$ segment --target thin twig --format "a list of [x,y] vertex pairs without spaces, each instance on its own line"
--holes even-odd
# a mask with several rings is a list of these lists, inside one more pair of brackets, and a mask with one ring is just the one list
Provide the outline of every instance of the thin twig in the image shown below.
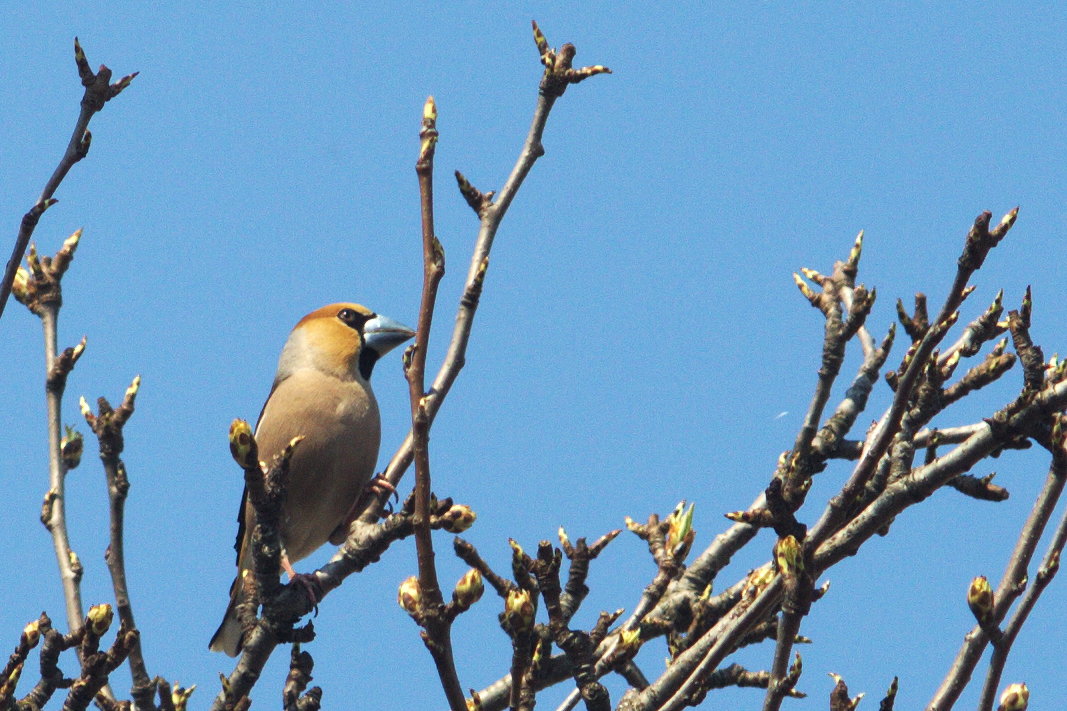
[[439,284],[444,274],[444,251],[434,232],[433,195],[433,161],[438,135],[436,127],[437,109],[432,96],[424,104],[419,154],[416,166],[420,196],[424,278],[415,344],[405,354],[405,374],[408,381],[411,410],[414,460],[416,472],[413,525],[418,559],[420,598],[415,604],[419,622],[425,630],[424,640],[433,658],[451,711],[466,711],[465,696],[456,670],[451,639],[451,621],[446,614],[435,563],[430,521],[431,476],[429,454],[429,421],[425,404],[425,367],[430,333]]
[[70,140],[62,158],[34,205],[23,217],[17,238],[0,284],[0,317],[3,312],[10,294],[17,270],[41,215],[56,202],[53,195],[71,167],[87,154],[92,139],[87,127],[92,116],[103,108],[105,103],[119,94],[137,76],[137,72],[124,77],[114,84],[109,84],[112,74],[111,70],[102,64],[96,73],[92,72],[77,37],[74,41],[75,58],[81,82],[85,89],[81,103],[81,109]]
[[893,402],[876,429],[846,485],[830,502],[823,514],[810,531],[806,544],[810,548],[815,548],[830,537],[846,521],[849,508],[866,485],[879,461],[888,450],[908,408],[912,393],[932,354],[958,316],[958,309],[966,296],[970,277],[980,268],[989,252],[1008,232],[1014,223],[1018,213],[1017,207],[1007,214],[993,230],[989,229],[991,213],[985,212],[978,216],[967,237],[958,265],[956,276],[939,314],[920,340],[905,372],[899,377]]
[[739,641],[752,627],[766,618],[780,604],[783,588],[781,577],[776,577],[758,592],[746,604],[740,605],[716,624],[695,644],[676,658],[666,672],[646,689],[620,702],[619,711],[642,711],[655,708],[659,711],[677,711],[688,706],[692,697],[700,688],[701,680],[718,667],[728,654],[732,652]]
[[793,645],[798,635],[802,619],[809,612],[812,595],[812,582],[808,568],[810,561],[804,561],[802,545],[792,535],[779,539],[775,548],[776,567],[783,581],[784,590],[781,614],[777,624],[775,648],[763,707],[763,711],[778,711],[784,698],[796,685],[800,672],[799,652],[795,665],[789,666]]
[[[448,351],[432,385],[418,402],[428,430],[462,367],[488,264],[488,259],[495,235],[510,204],[536,159],[544,154],[541,138],[552,106],[568,85],[610,70],[600,65],[576,69],[571,66],[575,51],[572,45],[565,45],[558,51],[551,49],[535,24],[534,33],[545,70],[532,123],[522,150],[507,181],[494,202],[492,193],[483,194],[476,191],[460,176],[461,190],[469,201],[477,199],[480,228]],[[401,532],[395,524],[386,531],[377,521],[384,501],[384,496],[365,510],[358,523],[352,527],[349,538],[332,560],[315,574],[323,596],[339,584],[343,578],[373,561],[393,539],[412,531]],[[264,625],[258,625],[247,637],[244,655],[228,681],[229,694],[220,694],[211,708],[222,709],[228,697],[237,700],[250,689],[278,640]],[[414,458],[414,434],[410,431],[386,468],[385,477],[394,487]],[[285,590],[272,605],[278,611],[307,612],[306,603]]]
[[[71,632],[76,632],[84,619],[80,590],[82,571],[81,563],[71,547],[67,530],[66,517],[65,478],[66,472],[61,455],[62,420],[61,405],[64,385],[53,383],[46,391],[48,422],[49,456],[49,491],[47,497],[52,503],[48,508],[49,514],[45,524],[52,536],[64,594],[68,627]],[[41,317],[44,330],[45,360],[51,374],[51,367],[56,359],[58,304],[46,306]]]
[[[1033,582],[1027,589],[1011,619],[1004,627],[1002,636],[995,646],[978,710],[991,708],[992,698],[996,691],[1010,650],[1018,634],[1040,596],[1058,571],[1061,555],[1067,540],[1067,510],[1062,516]],[[982,705],[986,701],[987,693],[991,693],[988,707]]]
[[[534,32],[545,68],[531,125],[517,160],[503,188],[497,193],[482,193],[474,191],[480,198],[478,212],[480,225],[448,350],[425,399],[427,420],[430,426],[465,363],[465,356],[495,236],[507,211],[536,160],[544,154],[542,138],[549,115],[556,100],[564,91],[568,82],[573,83],[599,73],[611,73],[607,68],[600,65],[575,70],[570,66],[575,48],[566,44],[558,53],[548,47],[535,23]],[[413,460],[413,437],[410,431],[391,459],[384,475],[395,486]],[[360,520],[370,523],[376,520],[384,501],[384,497],[364,512]],[[464,195],[473,195],[462,186],[470,187],[465,178],[457,173]]]
[[[244,628],[241,659],[213,703],[212,709],[231,708],[247,697],[274,648],[282,641],[301,641],[314,635],[309,623],[298,635],[293,625],[303,613],[296,615],[279,612],[279,601],[284,599],[284,593],[299,587],[299,594],[307,601],[307,590],[298,584],[291,583],[283,588],[278,578],[282,555],[280,536],[281,514],[286,495],[291,457],[304,437],[296,437],[268,464],[259,460],[259,448],[250,425],[246,421],[237,419],[231,424],[229,435],[231,455],[243,471],[248,503],[254,512],[249,541],[253,555],[252,575],[239,577],[238,584],[247,586],[237,607],[237,614]],[[262,616],[256,617],[255,612],[261,604],[263,608]]]
[[[64,456],[64,443],[62,435],[62,399],[69,375],[85,349],[85,339],[76,347],[67,349],[61,354],[57,353],[57,321],[63,299],[62,279],[72,261],[81,238],[82,231],[77,229],[63,244],[54,257],[39,256],[32,245],[27,260],[27,268],[16,268],[15,298],[41,319],[43,330],[45,358],[45,391],[47,411],[49,465],[49,489],[45,496],[40,519],[52,536],[64,594],[68,627],[72,633],[77,632],[84,618],[80,593],[81,563],[70,546],[65,515],[65,478],[68,469],[76,466],[81,456]],[[77,443],[80,451],[80,435]]]
[[[360,526],[353,532],[329,562],[314,572],[319,604],[332,591],[338,588],[348,576],[359,572],[378,561],[392,543],[412,535],[413,531],[410,512],[389,515],[383,522],[370,526]],[[272,624],[257,624],[243,640],[242,656],[226,680],[224,688],[215,698],[210,708],[214,711],[223,711],[228,704],[247,695],[258,680],[270,656],[281,641]],[[300,585],[280,587],[270,605],[269,615],[272,620],[293,620],[301,618],[313,609],[305,590]]]
[[[905,478],[890,484],[880,496],[843,528],[819,547],[815,554],[813,575],[819,574],[857,550],[863,543],[880,530],[895,516],[908,507],[924,499],[953,477],[971,469],[976,463],[999,449],[1001,443],[988,423],[983,428],[948,453],[929,464],[917,467]],[[1011,428],[1019,427],[1034,418],[1067,406],[1067,382],[1061,382],[1045,389],[1017,412],[1011,416],[1007,426]]]
[[[82,411],[90,427],[98,438],[100,455],[106,477],[110,508],[109,543],[105,558],[111,576],[118,614],[123,628],[137,630],[126,580],[124,549],[124,507],[129,487],[129,482],[125,466],[120,457],[124,444],[123,429],[134,410],[136,396],[140,386],[140,377],[136,376],[126,392],[119,408],[112,409],[106,399],[100,397],[98,413],[93,414],[83,399]],[[133,641],[129,655],[133,694],[139,709],[150,709],[156,688],[145,666],[139,638]]]
[[[1003,619],[1012,603],[1022,592],[1027,582],[1027,568],[1047,524],[1054,512],[1067,478],[1067,455],[1064,451],[1064,438],[1067,433],[1067,422],[1059,415],[1053,429],[1054,453],[1045,484],[1020,532],[1005,571],[995,592],[991,624],[995,626]],[[967,636],[948,674],[929,705],[931,709],[950,709],[968,682],[990,639],[989,634],[980,627],[976,627]],[[991,711],[999,682],[1000,674],[1011,646],[1010,642],[1005,646],[999,639],[994,641],[994,653],[978,707],[978,711]]]
[[[799,275],[793,275],[802,292],[816,308],[823,312],[825,318],[823,351],[816,388],[793,447],[794,456],[806,457],[817,432],[822,413],[829,398],[844,358],[846,344],[845,327],[842,316],[841,290],[846,284],[844,264],[839,262],[835,265],[834,274],[830,277],[824,277],[810,270],[805,270],[805,276],[821,281],[822,293],[817,295],[801,281]],[[858,237],[853,252],[857,260],[863,237]]]

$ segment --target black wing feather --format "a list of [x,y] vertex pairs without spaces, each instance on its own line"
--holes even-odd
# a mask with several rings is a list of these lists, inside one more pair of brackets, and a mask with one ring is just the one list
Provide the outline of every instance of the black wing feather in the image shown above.
[[[248,495],[248,490],[246,485],[243,489],[237,516],[238,529],[234,547],[237,556],[236,565],[240,566],[241,547],[245,532],[245,520],[244,511],[247,503]],[[256,426],[254,431],[257,431],[267,404],[275,391],[279,385],[285,378],[276,378],[272,385],[272,387],[257,419]]]

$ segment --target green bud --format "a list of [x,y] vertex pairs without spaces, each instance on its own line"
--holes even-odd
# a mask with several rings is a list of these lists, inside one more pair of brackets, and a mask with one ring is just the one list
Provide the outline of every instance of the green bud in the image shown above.
[[997,711],[1025,711],[1028,707],[1029,691],[1025,683],[1015,683],[1008,686],[1000,697],[1000,705]]
[[453,592],[453,600],[461,609],[466,610],[472,605],[480,599],[484,592],[484,585],[481,573],[476,569],[471,568],[457,582]]
[[421,586],[417,576],[411,576],[401,583],[398,592],[398,604],[412,616],[416,615],[421,605]]
[[994,594],[986,576],[978,576],[972,580],[967,596],[967,601],[970,608],[980,625],[988,624],[992,619],[994,604]]

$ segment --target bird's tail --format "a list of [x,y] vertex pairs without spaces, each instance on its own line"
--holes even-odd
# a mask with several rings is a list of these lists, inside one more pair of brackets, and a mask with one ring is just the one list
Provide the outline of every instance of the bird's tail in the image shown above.
[[209,643],[209,650],[216,652],[221,651],[231,657],[235,657],[241,649],[243,640],[243,632],[241,624],[236,613],[238,582],[236,578],[231,588],[231,594],[224,618],[222,622]]

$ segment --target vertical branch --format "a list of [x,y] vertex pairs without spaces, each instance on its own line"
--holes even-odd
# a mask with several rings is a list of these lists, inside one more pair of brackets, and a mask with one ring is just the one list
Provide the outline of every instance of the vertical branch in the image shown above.
[[57,324],[60,301],[50,301],[42,305],[40,314],[44,332],[45,358],[47,371],[46,388],[49,464],[49,488],[42,513],[42,521],[51,534],[64,594],[68,627],[72,633],[78,630],[84,618],[80,589],[82,567],[78,558],[70,546],[65,515],[65,480],[67,469],[63,462],[61,438],[62,420],[61,403],[66,384],[66,374],[57,365]]
[[[432,423],[444,400],[465,363],[465,355],[480,297],[495,235],[511,203],[536,160],[545,152],[541,141],[551,108],[568,86],[595,75],[610,72],[607,67],[596,65],[576,69],[571,66],[576,51],[573,45],[567,43],[557,51],[551,48],[534,22],[534,38],[545,69],[539,88],[538,98],[530,128],[518,158],[504,186],[498,194],[493,192],[482,193],[471,185],[458,170],[456,176],[461,193],[479,216],[480,226],[447,353],[424,401],[428,426]],[[396,484],[413,460],[413,433],[409,432],[387,466],[384,476],[392,484]],[[360,519],[367,523],[374,523],[384,499],[369,507]]]
[[32,245],[28,251],[27,268],[17,267],[12,289],[16,299],[41,319],[43,329],[46,373],[45,388],[48,436],[49,486],[41,511],[41,520],[52,536],[64,594],[68,626],[72,634],[79,629],[84,617],[80,593],[81,565],[70,546],[65,519],[65,477],[68,470],[75,467],[80,460],[81,444],[80,435],[72,435],[66,442],[62,435],[62,400],[69,374],[85,349],[85,340],[59,355],[57,344],[58,314],[62,304],[62,278],[72,261],[82,233],[80,229],[66,239],[54,257],[39,256]]
[[804,551],[800,543],[792,536],[785,536],[778,541],[775,547],[775,562],[783,582],[784,590],[781,615],[778,621],[777,638],[763,711],[778,711],[784,698],[795,687],[800,671],[800,657],[798,652],[793,668],[788,667],[794,641],[799,632],[802,619],[809,612],[812,595],[812,581],[809,573],[810,561],[804,561]]
[[[126,580],[124,549],[124,507],[129,487],[129,482],[125,466],[120,457],[124,447],[123,427],[133,413],[141,378],[136,376],[126,391],[122,403],[114,410],[104,397],[98,400],[99,412],[94,415],[85,400],[81,400],[82,414],[98,439],[100,456],[106,477],[110,511],[109,542],[105,557],[111,578],[118,613],[123,627],[132,630],[137,630]],[[129,657],[134,696],[140,708],[149,708],[155,692],[155,686],[147,671],[138,637],[132,642]]]
[[[237,608],[237,614],[245,630],[241,657],[234,670],[224,681],[211,706],[212,711],[249,707],[250,702],[248,694],[261,675],[264,666],[275,648],[283,641],[307,641],[313,638],[313,630],[308,627],[295,631],[292,626],[305,612],[289,614],[278,610],[279,600],[285,590],[293,590],[293,583],[284,589],[277,577],[281,568],[282,550],[279,531],[281,512],[287,490],[290,461],[303,436],[295,437],[269,464],[259,461],[259,449],[251,427],[245,420],[235,419],[230,426],[229,437],[231,455],[243,471],[248,503],[252,506],[253,520],[250,541],[253,558],[252,575],[239,577],[239,584],[245,585],[246,595]],[[296,594],[307,604],[309,595],[302,587]],[[262,603],[263,616],[255,614]]]
[[88,124],[93,115],[102,109],[105,103],[116,96],[131,83],[137,72],[124,77],[114,84],[109,84],[113,72],[102,64],[98,72],[93,72],[76,37],[74,41],[75,58],[81,82],[85,89],[78,118],[70,140],[62,158],[33,207],[23,217],[13,250],[0,283],[0,317],[2,315],[13,286],[17,270],[41,215],[57,202],[52,196],[72,166],[86,156],[91,142],[91,134],[88,130]]
[[[425,381],[425,360],[437,286],[444,268],[444,253],[433,233],[432,192],[432,157],[436,141],[435,108],[429,101],[424,114],[421,149],[417,169],[422,197],[424,273],[432,277],[425,280],[416,343],[405,352],[405,367],[412,407],[412,428],[386,468],[384,479],[395,486],[411,463],[418,458],[416,487],[417,515],[422,521],[418,550],[421,575],[402,584],[398,601],[425,629],[424,639],[435,657],[444,660],[439,666],[450,707],[457,711],[467,708],[456,677],[447,625],[480,595],[481,586],[464,577],[453,591],[453,602],[444,605],[433,565],[433,551],[426,528],[445,516],[436,516],[430,491],[428,432],[443,401],[464,364],[465,353],[481,293],[493,239],[507,209],[537,157],[544,154],[541,139],[551,106],[570,84],[609,70],[601,65],[573,69],[574,46],[565,45],[558,52],[550,48],[535,25],[535,38],[545,69],[532,125],[519,157],[496,204],[491,193],[479,193],[459,174],[460,191],[479,214],[480,228],[446,356],[429,389]],[[406,515],[393,515],[380,525],[378,521],[385,495],[365,508],[341,553],[315,574],[323,595],[339,585],[343,578],[376,560],[391,542],[408,534]],[[211,707],[222,710],[245,696],[257,679],[267,658],[280,641],[267,624],[259,624],[248,633],[243,657]],[[308,612],[306,596],[287,595],[264,607],[264,617],[274,621],[274,615],[297,615]],[[429,604],[422,588],[423,577],[435,592],[436,604]],[[444,640],[440,650],[434,640]]]
[[433,160],[437,138],[436,121],[436,108],[433,98],[429,97],[424,106],[419,155],[416,165],[420,195],[424,276],[416,339],[405,355],[405,374],[409,385],[415,465],[416,469],[414,528],[418,556],[420,582],[424,595],[434,589],[440,597],[429,525],[431,488],[428,453],[429,424],[425,402],[425,367],[429,337],[438,286],[444,271],[443,250],[434,232],[433,201]]
[[446,614],[437,574],[430,526],[431,482],[428,447],[430,418],[426,402],[425,383],[425,365],[430,331],[439,283],[444,273],[444,251],[434,232],[433,199],[433,161],[438,134],[436,127],[437,111],[432,95],[424,105],[419,154],[416,166],[420,195],[424,278],[415,344],[405,354],[405,374],[408,381],[411,406],[413,451],[416,474],[413,526],[417,552],[421,599],[419,621],[424,629],[423,638],[435,662],[451,711],[466,711],[465,697],[456,672],[451,641],[451,620]]

